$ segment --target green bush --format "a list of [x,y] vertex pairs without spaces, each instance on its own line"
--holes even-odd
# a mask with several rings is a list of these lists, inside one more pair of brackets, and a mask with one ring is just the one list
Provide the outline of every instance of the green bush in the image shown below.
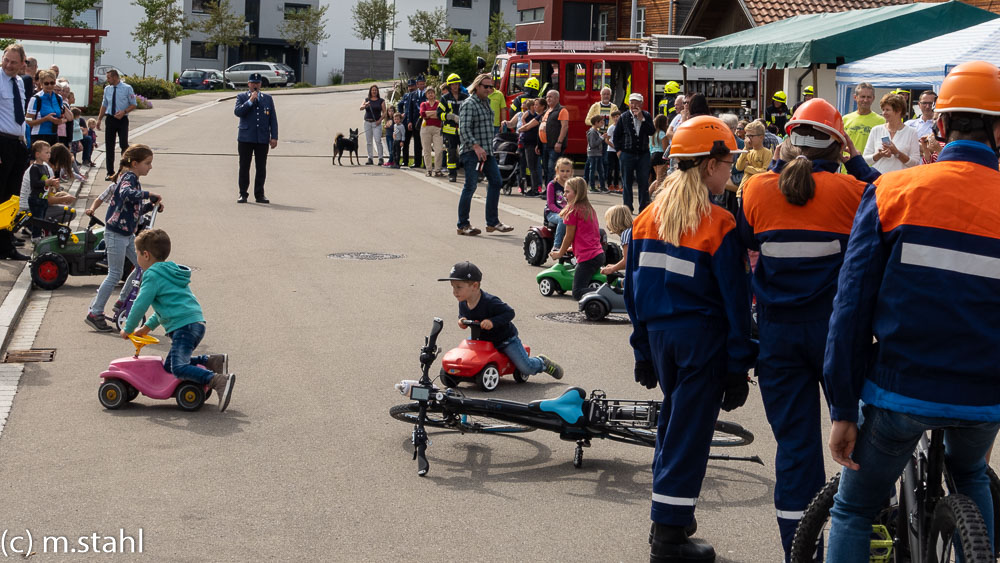
[[331,85],[338,85],[343,83],[343,72],[339,69],[330,70],[329,77]]
[[98,115],[102,103],[104,87],[101,85],[94,85],[93,90],[93,96],[90,104],[81,112],[85,115]]
[[178,90],[178,85],[159,78],[150,77],[144,78],[129,76],[123,79],[127,83],[132,86],[136,94],[151,99],[168,99],[176,97]]
[[307,82],[297,82],[292,86],[293,90],[295,88],[310,88],[314,87],[313,85]]

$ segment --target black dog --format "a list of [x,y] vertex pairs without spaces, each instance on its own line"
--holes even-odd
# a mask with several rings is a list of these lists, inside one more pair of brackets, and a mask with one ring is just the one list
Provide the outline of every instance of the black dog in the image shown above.
[[353,161],[355,157],[358,159],[358,165],[360,165],[360,158],[358,154],[358,143],[359,129],[349,129],[350,136],[346,137],[342,134],[338,133],[335,139],[334,152],[333,159],[336,159],[338,165],[342,165],[341,160],[342,156],[345,151],[349,152],[349,163],[353,165]]

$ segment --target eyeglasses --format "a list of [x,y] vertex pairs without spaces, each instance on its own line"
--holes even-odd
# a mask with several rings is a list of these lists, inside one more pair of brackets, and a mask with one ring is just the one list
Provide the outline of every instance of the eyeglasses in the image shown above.
[[732,165],[734,162],[734,160],[723,160],[719,159],[716,161],[720,163]]
[[48,82],[43,82],[42,85],[53,85],[56,83],[53,81],[46,81]]

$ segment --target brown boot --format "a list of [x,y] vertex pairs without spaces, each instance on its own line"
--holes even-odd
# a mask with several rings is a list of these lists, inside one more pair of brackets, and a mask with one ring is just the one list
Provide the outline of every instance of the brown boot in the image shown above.
[[209,354],[205,363],[204,367],[217,374],[224,374],[228,373],[228,354]]
[[219,397],[219,408],[220,412],[225,411],[229,403],[236,378],[235,374],[215,374],[210,384]]

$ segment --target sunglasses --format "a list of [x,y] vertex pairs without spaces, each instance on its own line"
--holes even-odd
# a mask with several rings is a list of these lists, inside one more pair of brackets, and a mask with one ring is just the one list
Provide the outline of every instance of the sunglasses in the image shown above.
[[43,82],[42,85],[53,85],[56,83],[53,81],[46,81],[48,82]]

